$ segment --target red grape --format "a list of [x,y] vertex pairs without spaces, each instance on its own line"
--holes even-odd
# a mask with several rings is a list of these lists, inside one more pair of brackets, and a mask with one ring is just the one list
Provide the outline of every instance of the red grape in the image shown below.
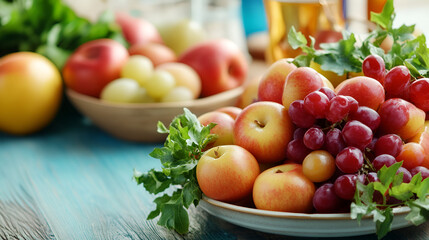
[[335,93],[332,89],[325,87],[320,87],[322,88],[318,89],[318,91],[324,93],[328,98],[330,100],[337,95]]
[[377,80],[382,84],[383,84],[385,76],[385,64],[384,59],[377,55],[368,55],[364,60],[362,64],[362,70],[365,76],[373,78]]
[[411,173],[405,168],[404,167],[400,167],[397,172],[396,174],[398,175],[399,174],[402,172],[403,174],[403,182],[405,183],[409,183],[411,181],[412,177]]
[[356,189],[356,185],[357,177],[355,174],[346,174],[337,178],[334,183],[334,187],[336,195],[343,199],[348,200],[353,200]]
[[413,176],[420,172],[422,177],[422,179],[427,179],[425,178],[429,177],[429,169],[425,167],[421,166],[416,166],[418,167],[412,168],[410,172],[412,176]]
[[410,87],[409,88],[409,98],[411,102],[419,108],[426,112],[429,111],[429,78],[421,78],[411,83]]
[[347,122],[342,131],[342,133],[344,140],[348,146],[351,146],[356,147],[362,150],[364,150],[366,146],[370,144],[372,140],[373,134],[371,129],[367,126],[360,122],[356,120],[352,120],[352,121]]
[[342,172],[347,173],[356,173],[363,165],[364,160],[362,151],[355,147],[347,147],[337,154],[336,159],[336,164],[337,166]]
[[335,123],[340,121],[346,117],[350,110],[350,106],[348,98],[345,96],[340,95],[333,97],[330,101],[330,103],[328,111],[326,114],[326,119],[332,123]]
[[346,147],[346,145],[343,139],[342,135],[341,130],[337,128],[334,128],[330,130],[326,133],[325,146],[325,148],[331,155],[335,157],[338,153]]
[[370,108],[365,106],[360,106],[356,111],[351,113],[349,119],[352,120],[357,120],[369,127],[372,131],[374,131],[379,127],[381,120],[380,115],[374,110]]
[[393,156],[394,157],[398,156],[398,155],[402,150],[403,144],[402,140],[398,135],[394,134],[388,134],[380,137],[375,144],[374,149],[375,155],[378,156],[384,154],[388,154]]
[[315,117],[317,118],[315,119],[320,119],[324,118],[325,114],[329,107],[329,99],[326,95],[319,91],[315,91],[310,93],[304,98],[304,108]]
[[410,84],[411,76],[409,71],[407,67],[401,65],[393,68],[386,74],[384,82],[384,86],[387,98],[402,97],[404,96],[406,90]]
[[309,128],[304,135],[303,139],[304,145],[310,149],[315,150],[319,149],[324,145],[325,139],[325,135],[321,129],[316,127],[311,127],[313,128]]
[[314,195],[313,200],[313,205],[317,212],[322,213],[330,213],[339,212],[343,207],[343,206],[346,202],[346,201],[338,197],[335,193],[334,185],[331,183],[325,183],[317,189]]
[[383,155],[378,155],[373,161],[372,163],[374,167],[377,171],[381,169],[384,166],[388,167],[396,163],[396,159],[392,155],[386,154],[381,154]]
[[316,121],[315,117],[310,114],[304,107],[304,101],[302,100],[296,100],[291,103],[291,104],[288,110],[288,113],[291,119],[291,120],[296,126],[304,128],[308,128],[312,126],[315,122]]
[[287,146],[287,150],[286,155],[287,155],[287,159],[291,160],[297,163],[302,163],[302,162],[307,155],[311,152],[311,150],[307,148],[304,144],[302,139],[295,139],[291,141],[290,141]]
[[358,109],[359,105],[358,101],[354,98],[350,96],[346,96],[347,100],[348,99],[350,107],[349,113],[353,113]]
[[371,182],[378,182],[379,180],[378,176],[376,172],[369,172],[367,175],[367,182],[366,182],[367,184]]
[[297,128],[294,130],[293,139],[302,139],[304,135],[307,130],[306,128]]

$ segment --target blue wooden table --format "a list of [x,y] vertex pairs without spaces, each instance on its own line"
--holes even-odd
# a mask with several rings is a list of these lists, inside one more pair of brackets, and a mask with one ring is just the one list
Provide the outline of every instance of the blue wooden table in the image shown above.
[[[138,186],[132,178],[134,168],[144,171],[154,168],[160,168],[160,163],[147,155],[158,145],[126,142],[115,138],[100,130],[76,112],[66,101],[57,117],[50,126],[38,133],[30,136],[18,137],[0,133],[0,239],[75,239],[79,240],[92,239],[106,240],[111,239],[258,239],[304,239],[296,237],[280,236],[253,231],[230,224],[206,213],[198,207],[190,210],[191,224],[190,233],[183,236],[158,226],[155,220],[149,221],[145,220],[148,214],[155,206],[152,202],[155,197],[145,191],[142,186]],[[411,227],[391,232],[385,239],[429,239],[429,224],[424,224],[418,227]],[[343,239],[376,239],[375,234]]]

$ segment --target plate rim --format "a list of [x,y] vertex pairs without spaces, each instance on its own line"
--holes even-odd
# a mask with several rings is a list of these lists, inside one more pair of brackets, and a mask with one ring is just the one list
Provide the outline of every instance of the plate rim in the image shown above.
[[[241,213],[261,216],[266,217],[278,218],[291,219],[314,220],[350,220],[357,221],[351,218],[351,213],[301,213],[285,212],[265,210],[247,207],[237,205],[216,200],[203,195],[201,200],[213,206],[218,207],[223,209]],[[393,208],[393,212],[395,216],[408,214],[412,210],[407,206]],[[366,219],[371,218],[372,220],[372,215],[366,215],[361,218]]]

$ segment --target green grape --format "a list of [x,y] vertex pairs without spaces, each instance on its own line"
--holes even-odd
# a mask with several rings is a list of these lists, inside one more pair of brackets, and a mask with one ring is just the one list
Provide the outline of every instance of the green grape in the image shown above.
[[165,95],[164,96],[161,100],[161,102],[171,102],[188,101],[193,100],[193,94],[190,89],[187,88],[182,86],[180,86],[174,88]]
[[145,86],[145,84],[152,74],[154,70],[153,71],[154,67],[153,64],[150,59],[144,56],[138,55],[132,55],[134,56],[130,56],[128,60],[124,65],[121,70],[121,77],[124,78],[130,78],[136,80],[141,86]]
[[136,80],[127,78],[121,78],[113,81],[106,85],[102,90],[100,98],[103,100],[111,102],[124,103],[150,102],[151,101],[149,97],[146,93],[146,90],[140,87],[139,83]]
[[145,85],[148,95],[156,99],[160,99],[175,87],[175,80],[173,76],[168,72],[163,70],[155,70],[148,80]]

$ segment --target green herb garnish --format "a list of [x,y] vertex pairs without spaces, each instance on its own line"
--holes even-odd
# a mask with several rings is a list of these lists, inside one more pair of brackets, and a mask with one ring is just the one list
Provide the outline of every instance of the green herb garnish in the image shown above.
[[0,0],[0,56],[19,51],[29,51],[38,53],[44,55],[61,69],[68,57],[77,47],[86,42],[101,38],[112,38],[126,45],[126,42],[122,35],[121,30],[119,25],[115,23],[114,14],[111,12],[104,12],[94,24],[87,19],[80,17],[69,7],[60,0]]
[[[427,197],[429,194],[429,177],[422,181],[422,177],[420,173],[416,174],[409,183],[403,183],[403,173],[396,174],[402,163],[399,162],[389,167],[383,166],[377,173],[380,182],[372,182],[366,185],[363,184],[358,181],[354,201],[351,205],[351,217],[358,220],[359,223],[364,215],[372,214],[374,222],[376,222],[376,232],[379,239],[383,238],[391,229],[391,225],[394,217],[393,208],[401,206],[408,206],[411,210],[406,219],[415,225],[419,225],[429,219],[429,200]],[[392,203],[387,202],[387,198],[394,198],[399,201]],[[376,200],[375,196],[380,196]]]
[[134,177],[138,184],[142,184],[147,191],[153,194],[157,194],[165,192],[173,191],[172,195],[165,194],[155,199],[156,209],[149,214],[147,219],[149,220],[161,215],[159,219],[158,224],[169,229],[173,229],[182,234],[187,233],[189,228],[189,217],[186,209],[187,209],[193,204],[197,206],[202,196],[196,177],[196,165],[203,152],[207,144],[217,137],[209,132],[216,125],[212,123],[207,126],[201,125],[196,116],[185,108],[183,114],[175,117],[167,130],[162,122],[158,122],[158,132],[163,133],[168,133],[167,138],[162,148],[155,148],[150,154],[150,156],[160,160],[162,164],[162,170],[160,171],[153,169],[146,173],[135,171]]
[[[381,13],[371,13],[371,21],[377,25],[376,29],[369,33],[369,34],[359,45],[355,34],[343,30],[343,39],[335,43],[326,43],[320,45],[321,49],[317,51],[314,47],[314,38],[310,37],[311,41],[310,46],[307,46],[308,43],[306,38],[292,27],[288,35],[289,42],[293,49],[301,48],[302,52],[304,53],[294,59],[294,64],[298,66],[309,66],[311,61],[313,61],[321,65],[322,70],[334,72],[339,75],[351,72],[361,72],[363,60],[369,55],[374,54],[381,56],[386,64],[386,69],[390,69],[399,65],[405,65],[410,71],[414,78],[429,77],[429,50],[426,44],[426,38],[424,34],[415,37],[414,34],[415,25],[408,26],[404,24],[398,28],[393,28],[393,22],[396,16],[393,5],[393,0],[388,0],[385,5]],[[386,54],[380,45],[385,38],[391,38],[393,42],[391,49]]]

